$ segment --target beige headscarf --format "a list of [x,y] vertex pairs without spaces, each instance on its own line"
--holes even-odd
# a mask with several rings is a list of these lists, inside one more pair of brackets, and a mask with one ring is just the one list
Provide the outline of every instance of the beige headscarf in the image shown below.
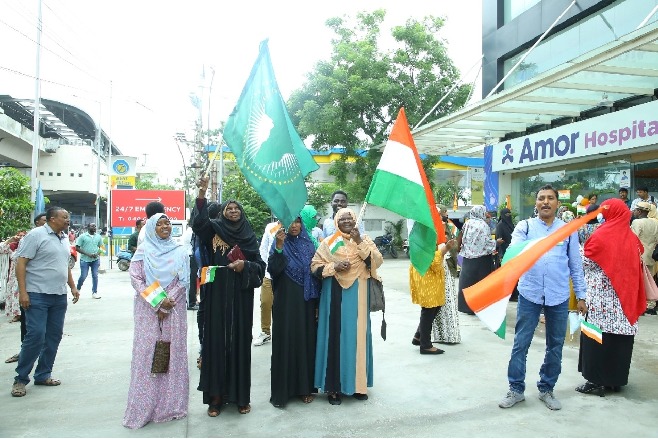
[[[350,288],[357,278],[367,279],[372,276],[378,278],[376,270],[382,264],[383,259],[374,242],[366,235],[362,236],[362,243],[358,245],[352,240],[349,234],[342,233],[338,226],[339,219],[345,214],[349,214],[356,223],[357,218],[355,213],[349,207],[338,210],[334,218],[336,233],[342,236],[344,245],[337,250],[332,254],[329,248],[329,241],[331,241],[331,237],[324,239],[320,244],[311,262],[311,269],[314,273],[318,268],[323,267],[323,277],[335,277],[343,289]],[[350,269],[342,272],[336,272],[334,268],[334,262],[349,260],[350,265]],[[371,267],[369,271],[364,261],[369,255],[371,258]]]
[[658,221],[658,212],[656,206],[652,204],[650,204],[650,209],[647,217],[655,221]]

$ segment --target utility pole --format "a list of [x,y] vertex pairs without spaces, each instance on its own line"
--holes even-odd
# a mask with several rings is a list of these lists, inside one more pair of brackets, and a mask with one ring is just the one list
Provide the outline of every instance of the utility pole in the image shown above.
[[34,133],[32,154],[31,167],[31,201],[36,203],[36,194],[38,183],[38,164],[40,144],[40,60],[41,46],[42,24],[42,4],[41,0],[37,0],[37,26],[36,57],[35,88],[34,111],[33,110],[34,122]]

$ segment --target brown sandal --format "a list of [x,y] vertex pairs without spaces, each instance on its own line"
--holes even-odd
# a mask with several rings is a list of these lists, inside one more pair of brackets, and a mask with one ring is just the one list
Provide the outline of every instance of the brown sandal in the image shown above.
[[26,385],[22,383],[15,381],[12,387],[11,394],[14,397],[22,397],[26,395]]
[[61,383],[61,381],[51,378],[49,378],[43,381],[35,381],[34,383],[35,387],[36,385],[49,386],[59,386]]
[[10,357],[6,360],[5,359],[5,363],[12,363],[17,362],[19,358],[19,354],[16,354]]
[[218,405],[210,404],[208,408],[207,413],[209,417],[215,417],[219,416],[220,412],[220,406]]
[[249,404],[246,405],[237,407],[240,414],[246,414],[250,413],[251,408]]
[[200,369],[201,369],[202,363],[202,358],[200,355],[197,359],[197,368]]
[[312,403],[315,397],[314,396],[309,394],[310,395],[304,395],[300,396],[301,400],[306,404]]

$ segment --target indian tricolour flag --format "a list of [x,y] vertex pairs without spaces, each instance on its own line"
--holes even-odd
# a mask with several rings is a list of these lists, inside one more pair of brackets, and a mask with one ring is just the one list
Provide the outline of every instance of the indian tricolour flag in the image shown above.
[[583,319],[581,322],[581,333],[586,336],[594,340],[600,344],[602,344],[602,330],[596,325],[592,323],[587,322]]
[[155,307],[159,305],[167,296],[166,292],[161,286],[157,280],[154,282],[141,293],[141,295],[151,306]]
[[216,270],[221,267],[219,266],[207,266],[202,268],[201,273],[200,280],[200,284],[204,284],[206,283],[213,282],[215,278]]
[[[557,244],[564,241],[581,226],[597,216],[605,207],[601,207],[584,216],[571,221],[548,236],[538,239],[523,241],[510,246],[507,250],[501,267],[476,284],[463,290],[465,299],[469,306],[487,327],[501,338],[505,339],[506,325],[505,321],[507,305],[510,297],[520,277],[534,265],[536,261]],[[521,229],[526,230],[522,224]]]
[[344,246],[344,239],[341,232],[337,230],[333,235],[326,239],[326,242],[329,248],[331,254],[334,254],[340,247]]
[[409,254],[412,265],[422,276],[428,270],[434,258],[437,243],[445,242],[445,233],[430,186],[428,182],[405,115],[404,108],[401,108],[393,127],[374,175],[365,202],[379,206],[415,221],[412,229],[409,234]]

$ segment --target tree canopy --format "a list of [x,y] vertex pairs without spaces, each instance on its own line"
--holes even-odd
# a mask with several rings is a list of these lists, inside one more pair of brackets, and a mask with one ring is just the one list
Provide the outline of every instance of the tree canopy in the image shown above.
[[20,231],[29,230],[31,225],[31,217],[34,206],[30,198],[31,190],[29,177],[22,174],[17,170],[13,168],[5,167],[7,168],[0,168],[0,238],[4,239],[14,235]]
[[[375,147],[384,143],[400,108],[404,106],[410,125],[418,123],[459,79],[459,73],[447,53],[444,40],[438,37],[445,19],[429,16],[420,20],[408,19],[404,25],[392,27],[391,33],[394,43],[392,49],[383,49],[381,27],[387,12],[381,9],[370,13],[364,12],[357,14],[356,21],[350,22],[349,17],[333,17],[325,23],[335,33],[332,54],[329,60],[318,62],[300,89],[294,91],[288,102],[288,108],[302,138],[312,139],[312,148],[319,149],[341,146],[345,148],[346,153],[330,172],[336,179],[336,183],[349,192],[351,199],[358,201],[364,198],[381,154]],[[470,92],[470,85],[460,85],[424,121],[429,122],[463,107]],[[356,150],[367,150],[363,155],[356,154]]]

